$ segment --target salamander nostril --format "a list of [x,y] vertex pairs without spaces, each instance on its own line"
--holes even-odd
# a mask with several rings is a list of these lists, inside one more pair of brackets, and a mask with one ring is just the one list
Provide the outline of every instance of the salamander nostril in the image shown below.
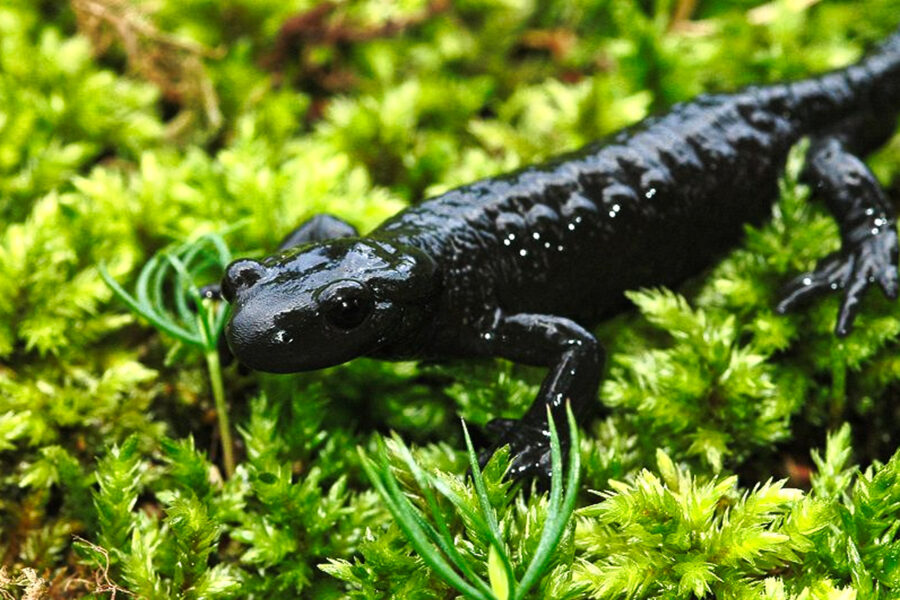
[[260,263],[256,261],[248,259],[241,259],[232,263],[227,267],[225,275],[222,282],[222,295],[229,302],[233,302],[236,294],[242,290],[249,288],[261,278],[265,272],[265,267]]

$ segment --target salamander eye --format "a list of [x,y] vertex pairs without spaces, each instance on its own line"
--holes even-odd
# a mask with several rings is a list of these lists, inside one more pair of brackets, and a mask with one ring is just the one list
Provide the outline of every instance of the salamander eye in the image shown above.
[[370,288],[359,282],[349,280],[337,282],[325,289],[319,297],[320,307],[327,321],[332,325],[343,330],[349,330],[361,325],[372,312],[374,308],[374,301]]

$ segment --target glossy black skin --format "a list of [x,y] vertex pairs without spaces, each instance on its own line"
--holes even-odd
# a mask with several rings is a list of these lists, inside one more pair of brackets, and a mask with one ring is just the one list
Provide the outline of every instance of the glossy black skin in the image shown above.
[[549,405],[557,424],[565,423],[563,408],[567,399],[581,418],[595,406],[603,359],[603,350],[587,328],[623,306],[623,291],[644,286],[674,285],[710,265],[740,239],[745,223],[758,224],[768,218],[788,151],[802,136],[812,137],[805,175],[839,222],[843,248],[789,284],[777,309],[783,313],[821,293],[838,290],[845,296],[835,328],[838,336],[849,333],[863,291],[874,282],[892,299],[897,295],[897,240],[894,213],[875,177],[857,157],[873,150],[890,138],[900,111],[900,31],[857,65],[804,81],[743,89],[735,94],[702,96],[600,142],[542,164],[467,185],[403,211],[364,237],[332,216],[315,217],[290,235],[281,252],[262,261],[239,260],[228,268],[222,291],[235,308],[226,332],[231,350],[244,365],[264,371],[289,372],[317,369],[365,355],[385,359],[483,357],[494,356],[549,369],[536,401],[520,421],[494,421],[498,445],[509,443],[515,456],[512,476],[548,475],[549,460],[546,412]]

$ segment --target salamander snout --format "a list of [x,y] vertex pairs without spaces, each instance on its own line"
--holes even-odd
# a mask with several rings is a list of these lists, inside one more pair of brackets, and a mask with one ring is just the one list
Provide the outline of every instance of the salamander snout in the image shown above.
[[222,281],[222,295],[229,303],[233,303],[236,296],[241,291],[249,288],[263,277],[266,269],[262,264],[254,260],[248,259],[241,259],[231,263],[228,267]]
[[348,238],[296,247],[258,261],[243,259],[229,265],[222,282],[222,294],[231,304],[231,317],[225,328],[225,337],[234,355],[242,364],[257,370],[279,373],[297,372],[337,365],[356,357],[381,351],[417,332],[430,316],[437,287],[436,265],[429,255],[411,246],[396,245],[377,240]]

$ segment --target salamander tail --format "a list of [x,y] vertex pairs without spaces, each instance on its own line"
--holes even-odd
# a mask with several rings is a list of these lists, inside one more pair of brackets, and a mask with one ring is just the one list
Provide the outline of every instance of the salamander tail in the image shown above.
[[900,110],[900,27],[873,52],[856,65],[868,72],[872,80],[871,89],[871,98],[874,105],[896,112]]
[[828,126],[859,111],[888,115],[900,113],[900,28],[858,62],[847,67],[826,73],[820,76],[772,87],[769,95],[772,103],[794,115],[802,130],[809,131]]

